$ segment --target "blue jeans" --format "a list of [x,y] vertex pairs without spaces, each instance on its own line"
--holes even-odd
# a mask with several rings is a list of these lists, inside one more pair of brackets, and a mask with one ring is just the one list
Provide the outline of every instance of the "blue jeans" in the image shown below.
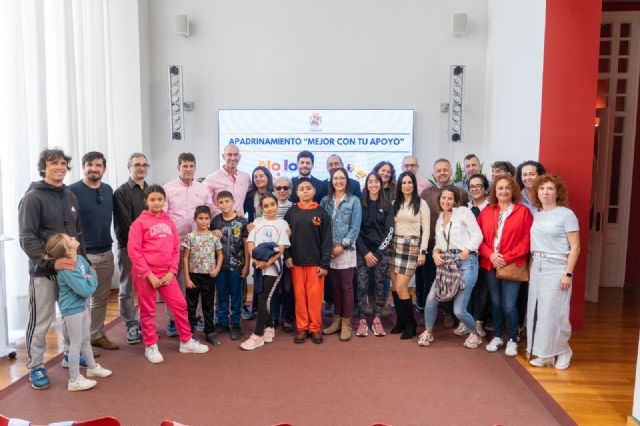
[[[464,323],[468,330],[475,333],[475,321],[473,317],[467,310],[468,303],[477,280],[478,272],[478,258],[476,253],[472,253],[468,260],[458,260],[458,267],[463,277],[465,284],[465,288],[457,293],[453,301],[453,308],[454,314],[458,319]],[[431,286],[425,305],[425,310],[424,314],[425,320],[425,325],[428,330],[432,329],[435,323],[437,315],[438,300],[435,297],[435,286]]]
[[229,325],[229,299],[231,299],[231,325],[240,325],[240,319],[242,299],[242,286],[241,271],[237,270],[221,270],[216,279],[216,290],[218,303],[215,312],[215,323],[225,327]]
[[483,276],[488,286],[491,303],[491,307],[493,331],[493,336],[502,338],[505,319],[507,323],[508,339],[517,342],[519,318],[517,303],[521,283],[498,279],[494,272],[483,270]]

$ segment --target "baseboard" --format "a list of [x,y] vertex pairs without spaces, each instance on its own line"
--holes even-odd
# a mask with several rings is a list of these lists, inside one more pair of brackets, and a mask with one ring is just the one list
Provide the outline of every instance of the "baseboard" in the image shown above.
[[640,425],[640,420],[639,420],[632,416],[628,416],[626,424],[626,426],[636,426]]

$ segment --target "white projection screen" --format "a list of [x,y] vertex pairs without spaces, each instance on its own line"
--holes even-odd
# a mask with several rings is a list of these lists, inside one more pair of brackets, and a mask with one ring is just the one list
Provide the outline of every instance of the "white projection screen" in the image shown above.
[[242,155],[238,168],[250,174],[257,165],[266,166],[275,178],[282,175],[292,177],[297,175],[296,155],[303,150],[311,151],[316,158],[312,175],[323,180],[327,178],[326,163],[327,157],[332,154],[340,155],[351,177],[363,184],[366,176],[377,162],[384,160],[392,162],[399,174],[403,156],[413,154],[413,110],[262,110],[219,110],[219,147],[221,154],[227,144],[236,144],[240,149]]

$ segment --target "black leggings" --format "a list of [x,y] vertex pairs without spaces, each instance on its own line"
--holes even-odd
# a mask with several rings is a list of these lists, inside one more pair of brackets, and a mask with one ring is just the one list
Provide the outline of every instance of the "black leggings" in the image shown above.
[[257,316],[256,327],[254,333],[259,336],[263,336],[265,327],[273,327],[274,323],[270,311],[271,300],[276,289],[275,286],[277,277],[264,275],[262,277],[262,289],[257,298]]
[[196,288],[186,288],[186,298],[188,309],[188,316],[191,329],[194,330],[197,324],[197,320],[196,311],[199,299],[201,299],[205,326],[204,330],[205,334],[212,333],[214,329],[213,320],[213,311],[215,295],[215,279],[208,274],[198,273],[189,273],[189,277],[194,284]]

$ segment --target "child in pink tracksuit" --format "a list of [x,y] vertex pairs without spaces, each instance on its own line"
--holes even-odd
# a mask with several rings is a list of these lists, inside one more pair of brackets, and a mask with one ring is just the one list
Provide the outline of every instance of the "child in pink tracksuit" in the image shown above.
[[143,195],[147,208],[133,223],[130,228],[127,248],[132,264],[132,277],[138,296],[143,341],[145,345],[145,356],[150,363],[162,363],[163,358],[157,347],[158,337],[156,331],[155,319],[156,289],[161,295],[174,317],[180,340],[180,353],[205,353],[210,348],[193,339],[188,320],[186,302],[175,277],[178,268],[179,256],[179,236],[175,225],[163,209],[166,196],[163,188],[158,185],[150,185],[144,191]]

